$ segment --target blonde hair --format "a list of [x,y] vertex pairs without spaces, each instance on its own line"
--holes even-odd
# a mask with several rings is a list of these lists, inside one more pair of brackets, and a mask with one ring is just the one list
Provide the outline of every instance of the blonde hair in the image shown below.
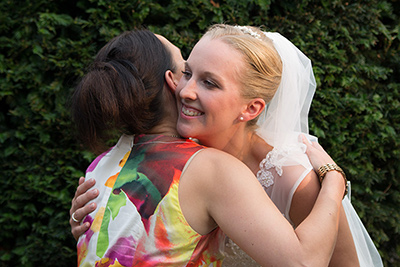
[[[223,24],[215,24],[209,28],[203,37],[209,37],[213,39],[220,38],[226,43],[238,51],[244,56],[245,64],[245,69],[241,75],[240,80],[242,84],[242,96],[249,99],[261,97],[267,104],[271,101],[280,83],[282,74],[282,61],[272,42],[259,28],[250,26],[241,27]],[[250,125],[255,125],[257,118],[249,122]]]

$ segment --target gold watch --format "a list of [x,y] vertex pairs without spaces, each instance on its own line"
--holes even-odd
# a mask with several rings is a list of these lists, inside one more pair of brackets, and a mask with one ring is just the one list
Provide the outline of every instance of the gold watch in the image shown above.
[[341,173],[345,181],[345,192],[343,198],[347,195],[348,191],[348,184],[346,176],[344,172],[339,166],[335,164],[328,163],[318,168],[317,173],[321,184],[327,172],[332,171],[337,171]]

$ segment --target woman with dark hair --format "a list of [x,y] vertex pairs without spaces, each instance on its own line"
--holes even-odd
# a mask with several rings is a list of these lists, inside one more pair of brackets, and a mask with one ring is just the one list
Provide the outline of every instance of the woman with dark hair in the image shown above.
[[[90,67],[88,72],[79,83],[73,95],[72,108],[72,115],[81,140],[94,152],[104,152],[105,143],[115,129],[129,133],[146,132],[161,121],[163,117],[161,114],[170,114],[162,103],[166,93],[161,90],[165,80],[164,75],[167,70],[175,76],[181,76],[180,70],[177,74],[173,55],[161,44],[159,39],[154,37],[153,33],[145,31],[139,31],[134,33],[126,32],[113,39],[99,51]],[[181,57],[181,65],[184,59]]]

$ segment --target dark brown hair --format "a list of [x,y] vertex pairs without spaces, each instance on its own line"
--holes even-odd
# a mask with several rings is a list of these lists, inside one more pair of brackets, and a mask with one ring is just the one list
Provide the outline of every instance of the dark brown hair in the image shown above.
[[72,118],[75,123],[79,137],[90,150],[97,153],[105,148],[105,143],[113,133],[120,133],[134,134],[145,133],[159,123],[164,116],[163,99],[164,74],[168,70],[173,70],[173,64],[172,57],[169,51],[153,33],[147,30],[136,30],[125,32],[108,42],[97,54],[86,75],[82,78],[72,96],[71,108]]

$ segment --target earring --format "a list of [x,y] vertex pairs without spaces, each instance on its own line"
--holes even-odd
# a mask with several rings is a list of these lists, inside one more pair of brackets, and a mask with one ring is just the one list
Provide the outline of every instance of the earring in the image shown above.
[[242,116],[240,116],[239,120],[242,121],[244,120],[244,117]]

